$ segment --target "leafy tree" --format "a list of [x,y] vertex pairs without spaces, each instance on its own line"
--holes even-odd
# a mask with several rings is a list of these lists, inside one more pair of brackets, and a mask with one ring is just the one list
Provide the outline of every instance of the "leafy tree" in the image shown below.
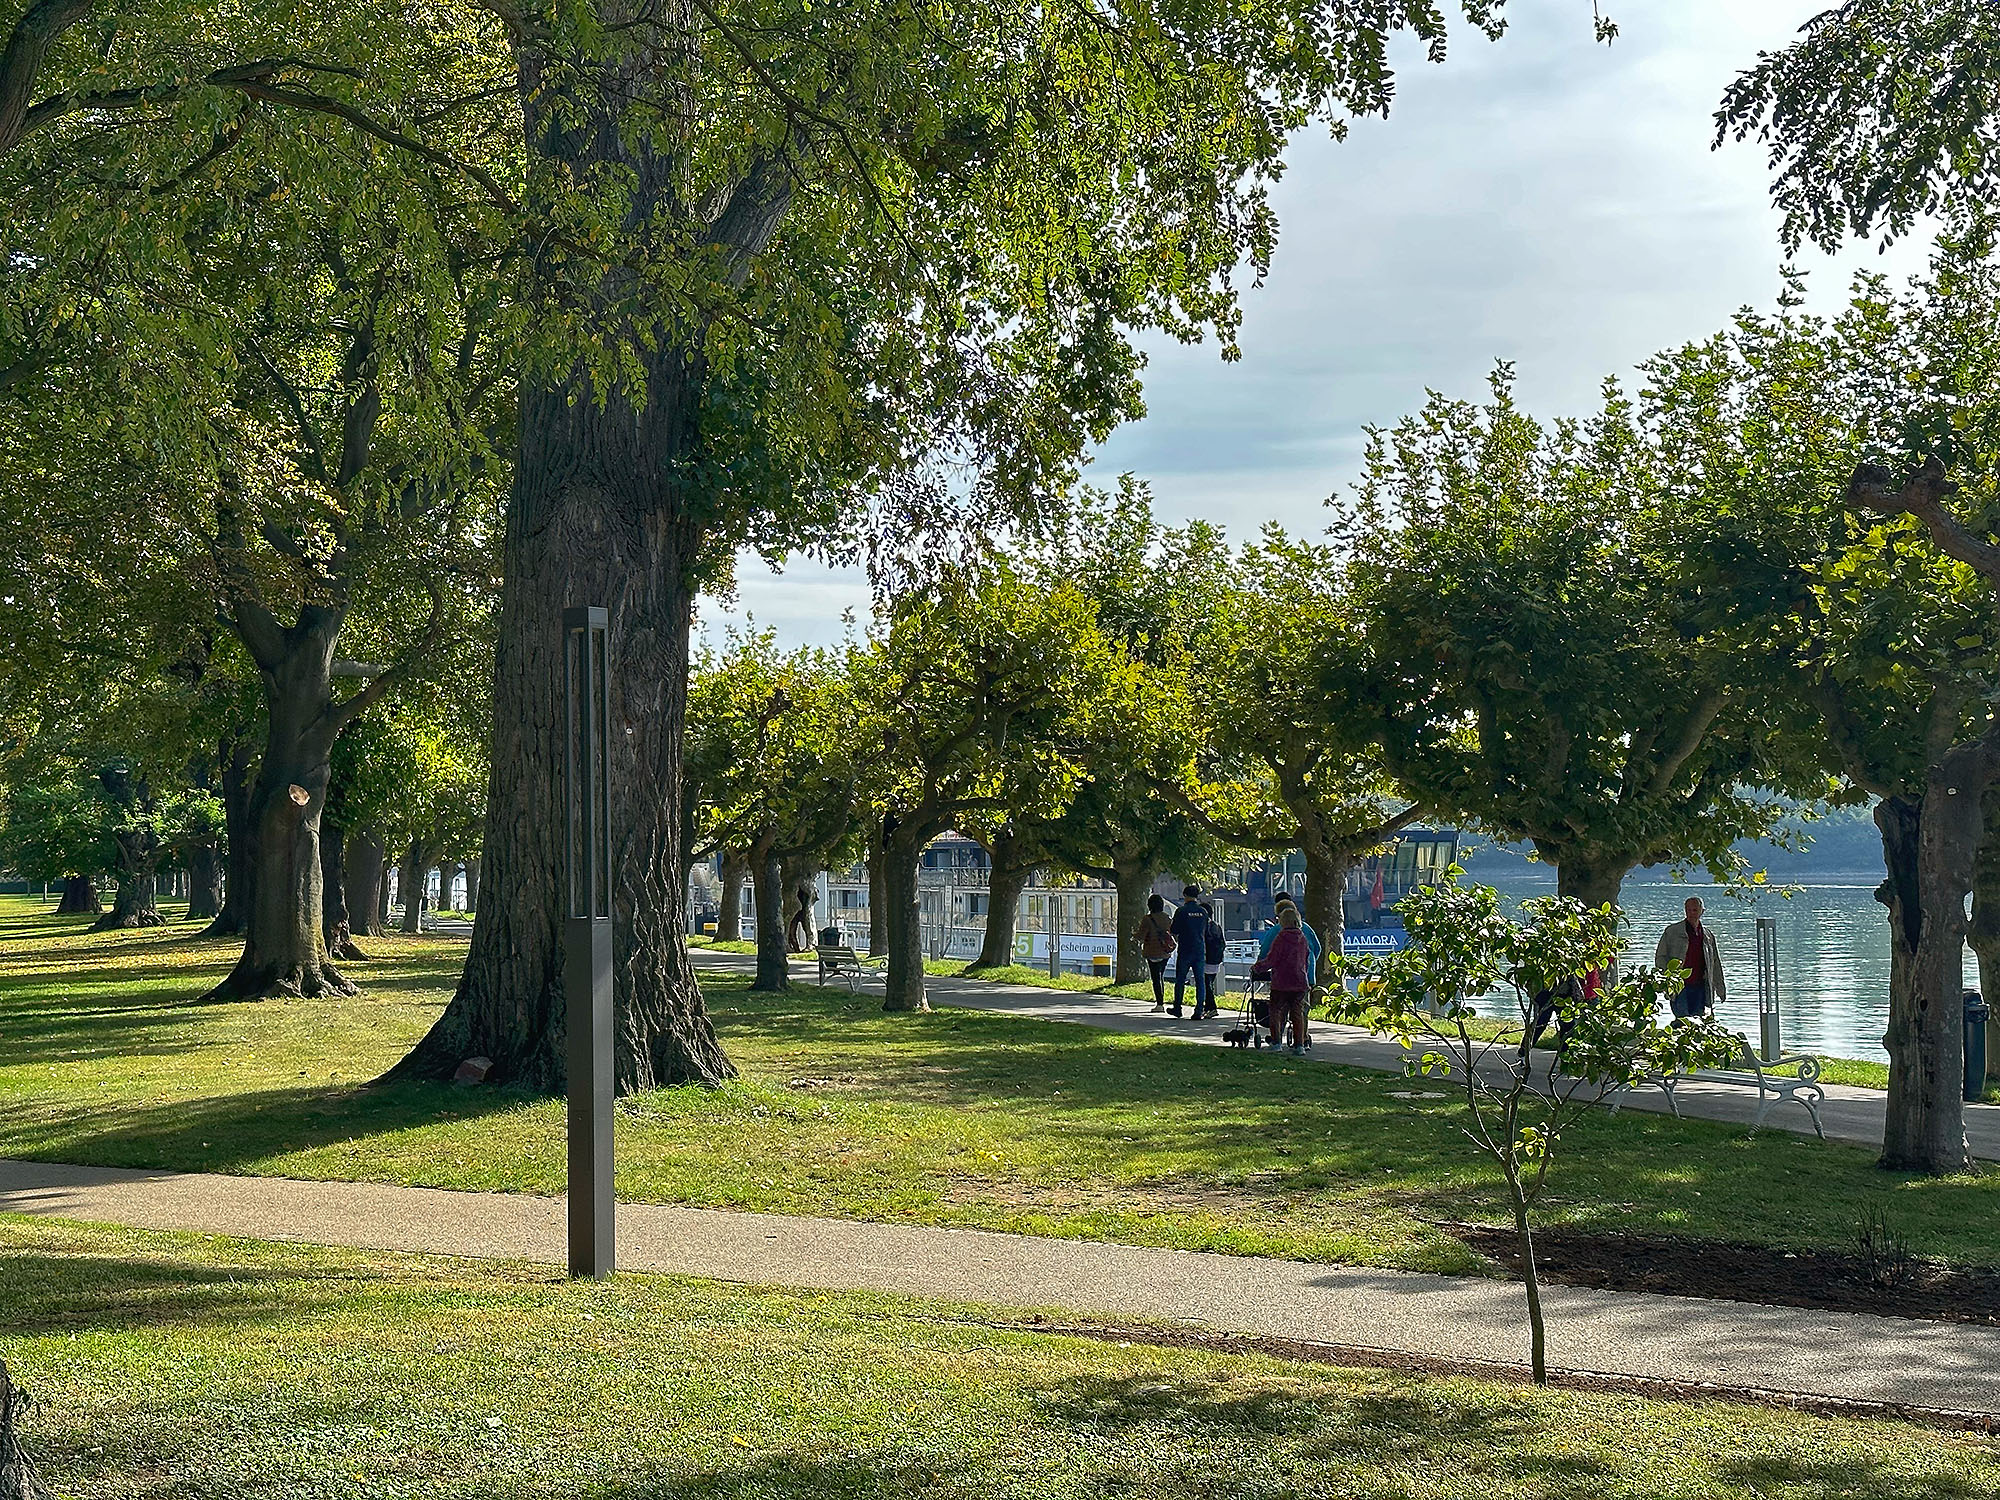
[[1085,773],[1079,747],[1090,743],[1096,721],[1128,710],[1137,674],[1096,627],[1092,603],[1071,587],[1039,587],[1003,571],[991,578],[949,576],[923,593],[894,600],[883,630],[856,668],[864,692],[859,742],[881,853],[881,882],[871,881],[871,907],[880,903],[885,914],[888,963],[885,1010],[926,1010],[918,908],[918,857],[934,837],[966,819],[983,815],[1053,816],[1068,805]]
[[1907,235],[1919,220],[1955,201],[1992,202],[2000,183],[2000,17],[1988,0],[1846,0],[1818,14],[1788,47],[1764,54],[1728,88],[1716,116],[1717,141],[1754,139],[1768,148],[1774,201],[1784,214],[1784,239],[1793,248],[1808,238],[1831,254],[1847,237],[1881,232],[1887,240]]
[[33,773],[12,772],[5,786],[4,815],[0,815],[0,862],[28,879],[64,886],[57,915],[98,914],[103,909],[94,885],[96,878],[109,872],[116,858],[99,789],[72,766],[46,762]]
[[[941,12],[708,3],[683,11],[495,0],[519,76],[526,163],[522,239],[539,247],[526,297],[532,339],[506,553],[488,875],[505,908],[487,904],[459,996],[453,1037],[490,1039],[511,1028],[554,1036],[537,1012],[559,1001],[560,856],[552,768],[561,736],[548,619],[579,598],[608,607],[624,737],[612,773],[624,854],[617,874],[623,1089],[713,1076],[711,1042],[681,943],[680,891],[656,874],[678,866],[680,743],[692,597],[741,548],[850,547],[863,500],[881,499],[878,557],[888,563],[1027,509],[1064,486],[1085,446],[1139,408],[1134,329],[1217,334],[1234,353],[1236,265],[1264,266],[1276,232],[1266,189],[1293,129],[1388,108],[1390,37],[1407,31],[1441,57],[1449,24],[1437,0],[1364,8],[1050,10],[971,5]],[[1468,0],[1474,23],[1497,33],[1498,4]],[[456,1061],[432,1047],[415,1066],[443,1073]]]
[[1307,875],[1302,914],[1321,936],[1323,976],[1342,952],[1346,876],[1356,862],[1426,814],[1423,804],[1402,798],[1386,772],[1371,711],[1369,663],[1355,647],[1359,634],[1353,601],[1332,548],[1290,539],[1275,527],[1232,554],[1214,531],[1198,525],[1171,538],[1165,574],[1205,593],[1204,602],[1182,661],[1188,717],[1187,752],[1178,775],[1161,786],[1202,827],[1233,848],[1301,851]]
[[1705,864],[1720,880],[1735,875],[1734,841],[1769,836],[1787,806],[1759,788],[1781,783],[1806,797],[1825,790],[1824,777],[1798,770],[1761,661],[1804,585],[1798,574],[1776,576],[1758,557],[1758,540],[1717,508],[1682,504],[1633,403],[1612,383],[1593,419],[1545,428],[1514,403],[1512,368],[1501,365],[1485,406],[1434,395],[1422,413],[1372,435],[1354,517],[1359,591],[1388,762],[1408,794],[1533,846],[1557,870],[1559,891],[1594,907],[1614,902],[1629,870],[1668,861]]
[[691,690],[689,740],[701,752],[691,758],[709,814],[702,838],[715,847],[728,849],[747,863],[755,883],[757,914],[757,990],[782,991],[788,984],[787,928],[792,888],[852,842],[859,823],[857,788],[862,772],[857,760],[860,708],[847,664],[839,654],[813,647],[782,653],[770,631],[737,634],[725,651],[703,666],[700,686]]
[[[1413,891],[1398,904],[1411,942],[1395,954],[1356,960],[1348,966],[1361,977],[1355,994],[1340,1001],[1337,1015],[1401,1041],[1412,1076],[1447,1079],[1466,1107],[1465,1135],[1499,1168],[1513,1212],[1525,1283],[1534,1380],[1546,1384],[1546,1336],[1533,1239],[1533,1216],[1569,1127],[1605,1096],[1669,1073],[1730,1061],[1736,1040],[1707,1020],[1660,1027],[1655,1017],[1680,984],[1677,965],[1664,974],[1642,968],[1604,984],[1588,999],[1576,982],[1594,970],[1609,975],[1619,952],[1618,911],[1609,905],[1592,908],[1563,895],[1527,902],[1525,923],[1503,917],[1499,893],[1490,887],[1461,885],[1455,870],[1443,884]],[[1558,1071],[1536,1060],[1527,1037],[1536,995],[1565,985],[1573,987],[1562,1014],[1569,1028]],[[1504,985],[1517,996],[1519,1017],[1494,1035],[1473,1036],[1474,1000]]]

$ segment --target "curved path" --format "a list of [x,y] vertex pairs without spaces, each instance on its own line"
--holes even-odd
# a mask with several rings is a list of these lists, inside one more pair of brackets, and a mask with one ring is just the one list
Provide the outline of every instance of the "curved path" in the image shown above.
[[[1482,1365],[1519,1365],[1527,1358],[1523,1293],[1518,1284],[961,1230],[630,1204],[619,1207],[618,1240],[621,1267],[759,1284],[881,1292],[1127,1319],[1162,1320],[1213,1331]],[[1555,1286],[1545,1288],[1552,1370],[1960,1412],[2000,1414],[2000,1329]],[[0,1210],[134,1226],[407,1252],[564,1262],[564,1203],[555,1198],[346,1183],[139,1171],[0,1160]]]

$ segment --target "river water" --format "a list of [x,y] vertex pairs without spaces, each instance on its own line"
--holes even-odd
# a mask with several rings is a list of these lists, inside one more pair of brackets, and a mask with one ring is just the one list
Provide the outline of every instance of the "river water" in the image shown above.
[[[1857,875],[1850,883],[1830,882],[1736,896],[1713,886],[1628,882],[1621,894],[1629,958],[1648,963],[1664,926],[1682,916],[1682,904],[1690,893],[1702,896],[1721,952],[1729,996],[1718,1009],[1719,1020],[1756,1041],[1758,1035],[1755,918],[1775,916],[1783,1040],[1787,1049],[1872,1061],[1887,1061],[1881,1040],[1888,1016],[1889,946],[1885,909],[1874,899],[1876,880]],[[1552,893],[1553,885],[1502,882],[1503,894],[1519,898]],[[1964,959],[1967,986],[1978,985],[1976,964],[1969,950]]]

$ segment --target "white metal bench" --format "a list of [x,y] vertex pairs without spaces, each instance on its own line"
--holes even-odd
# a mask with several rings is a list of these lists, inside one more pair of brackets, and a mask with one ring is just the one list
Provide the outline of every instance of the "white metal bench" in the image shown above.
[[818,983],[823,988],[830,978],[844,980],[852,992],[858,993],[863,984],[879,983],[886,986],[886,959],[863,956],[850,946],[820,945],[816,950],[818,966]]
[[[1756,1090],[1760,1102],[1750,1130],[1754,1135],[1772,1108],[1783,1102],[1797,1103],[1807,1111],[1818,1137],[1825,1138],[1818,1107],[1825,1094],[1818,1081],[1821,1069],[1819,1059],[1810,1055],[1789,1055],[1769,1060],[1758,1058],[1745,1037],[1738,1033],[1736,1066],[1722,1069],[1699,1069],[1684,1073],[1651,1075],[1641,1085],[1661,1088],[1676,1119],[1682,1116],[1674,1093],[1679,1085],[1690,1082],[1709,1083]],[[1614,1099],[1611,1113],[1616,1114],[1623,1100]]]

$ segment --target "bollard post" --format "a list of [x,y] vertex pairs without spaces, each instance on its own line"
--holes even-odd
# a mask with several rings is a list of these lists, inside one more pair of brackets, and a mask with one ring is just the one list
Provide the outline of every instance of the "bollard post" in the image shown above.
[[1756,947],[1761,1053],[1764,1061],[1773,1061],[1782,1055],[1782,1046],[1777,957],[1777,918],[1759,916],[1756,920]]
[[603,1278],[615,1268],[615,1207],[613,1173],[613,1052],[612,869],[609,783],[608,612],[599,606],[564,610],[565,748],[566,825],[565,829],[566,903],[564,973],[567,1044],[567,1227],[569,1273],[574,1277]]

